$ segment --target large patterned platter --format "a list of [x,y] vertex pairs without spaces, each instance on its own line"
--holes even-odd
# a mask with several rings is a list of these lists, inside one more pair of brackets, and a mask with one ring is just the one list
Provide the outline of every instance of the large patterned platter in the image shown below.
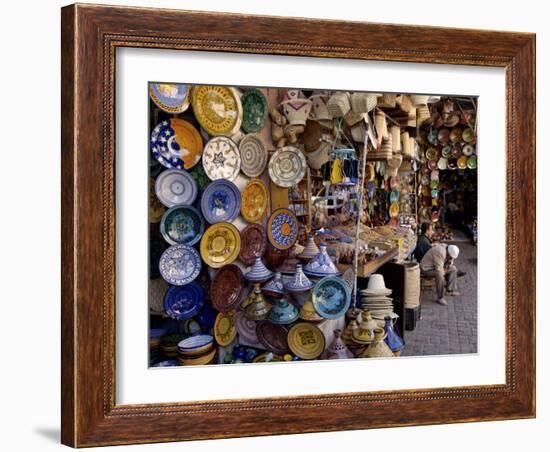
[[260,131],[264,126],[268,108],[267,100],[260,90],[251,88],[245,91],[241,98],[241,100],[243,111],[243,116],[242,127],[246,132],[251,133]]
[[234,180],[239,173],[241,166],[241,157],[237,145],[230,139],[226,137],[214,137],[206,145],[203,152],[202,164],[207,175],[211,180],[223,179]]
[[211,298],[213,306],[220,312],[227,312],[234,308],[239,302],[245,286],[245,283],[242,272],[238,266],[233,264],[230,264],[223,267],[218,271],[213,279],[211,286]]
[[343,279],[333,276],[329,276],[321,279],[315,286],[312,291],[312,302],[317,313],[321,316],[328,319],[335,319],[343,316],[350,306],[351,297],[349,287]]
[[150,145],[153,156],[164,166],[168,168],[189,169],[196,165],[200,160],[203,149],[203,142],[199,133],[192,124],[184,120],[176,118],[160,122],[152,131]]
[[257,256],[261,257],[265,253],[267,242],[265,229],[259,224],[249,224],[241,233],[241,249],[239,255],[239,260],[248,266],[252,266],[254,263]]
[[180,286],[191,283],[199,274],[202,266],[201,258],[198,253],[193,247],[186,245],[178,244],[170,247],[164,251],[160,259],[159,268],[161,276],[170,284]]
[[183,84],[163,83],[151,83],[149,87],[150,96],[154,103],[161,109],[169,113],[176,114],[184,112],[189,106],[190,102],[189,89],[188,85]]
[[165,206],[170,207],[181,204],[191,205],[195,200],[198,193],[196,182],[186,171],[177,169],[163,171],[157,178],[155,184],[155,191],[158,198]]
[[192,105],[195,116],[208,135],[217,136],[221,135],[230,137],[238,131],[241,125],[243,115],[241,102],[238,91],[234,88],[219,86],[195,86],[192,90]]
[[201,215],[198,210],[191,206],[185,205],[178,205],[167,210],[163,216],[161,223],[161,233],[167,242],[173,245],[180,244],[192,245],[198,242],[204,231],[204,222]]
[[201,210],[207,222],[211,224],[222,222],[231,222],[238,217],[241,206],[241,194],[237,186],[232,182],[227,180],[219,179],[208,185],[204,191],[201,198]]
[[304,177],[307,165],[306,160],[301,150],[293,146],[285,146],[276,151],[271,157],[268,167],[269,175],[272,181],[277,185],[284,188],[289,188],[299,183]]
[[229,223],[218,223],[209,227],[204,234],[200,243],[200,252],[202,257],[206,264],[213,268],[218,268],[231,263],[236,259],[240,251],[241,243],[240,234],[236,227]]
[[261,179],[253,179],[248,182],[242,193],[241,206],[241,214],[246,221],[250,223],[260,222],[264,217],[268,208],[269,202],[269,196],[267,188]]
[[181,286],[171,286],[167,291],[164,300],[164,307],[165,311],[168,316],[177,320],[186,320],[193,317],[198,313],[202,306],[204,301],[204,292],[200,285],[195,282]]
[[271,244],[278,249],[285,250],[291,248],[297,240],[298,232],[298,221],[295,215],[288,209],[282,208],[274,211],[268,221],[267,229],[268,233],[268,238]]
[[294,354],[300,358],[309,360],[318,358],[323,353],[325,346],[325,337],[319,328],[315,325],[311,323],[296,323],[289,331],[287,339],[289,347]]
[[258,177],[264,172],[268,157],[266,148],[262,139],[258,134],[248,134],[240,141],[239,148],[241,159],[241,169],[243,173],[250,177]]

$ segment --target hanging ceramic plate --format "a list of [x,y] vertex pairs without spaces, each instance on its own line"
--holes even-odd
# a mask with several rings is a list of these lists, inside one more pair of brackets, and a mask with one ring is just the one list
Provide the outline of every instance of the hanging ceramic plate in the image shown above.
[[266,185],[259,179],[251,179],[242,192],[241,214],[246,221],[251,223],[260,222],[266,214],[269,202],[269,196]]
[[154,129],[151,134],[151,150],[154,157],[158,161],[164,166],[168,168],[189,169],[196,165],[199,161],[201,157],[203,148],[203,142],[199,133],[192,124],[184,120],[176,118],[160,122]]
[[438,136],[438,130],[435,128],[431,128],[429,132],[428,131],[427,139],[430,144],[435,145],[437,144]]
[[437,152],[436,148],[432,147],[431,147],[427,149],[425,155],[428,160],[432,160],[436,158],[437,156]]
[[451,130],[450,135],[450,140],[454,143],[458,142],[461,138],[462,134],[462,130],[460,128],[456,127],[455,127]]
[[467,163],[467,167],[470,169],[476,169],[477,167],[477,157],[478,156],[474,155],[470,157],[469,156]]
[[158,198],[165,206],[172,207],[178,204],[183,204],[190,205],[195,201],[198,191],[195,180],[186,171],[177,169],[163,171],[157,178],[155,184],[155,191]]
[[172,318],[178,320],[184,320],[192,318],[198,313],[202,306],[204,301],[204,292],[200,285],[195,282],[181,286],[171,286],[167,291],[164,300],[164,308],[167,315]]
[[437,166],[439,170],[446,170],[447,168],[447,158],[441,157],[438,161]]
[[243,113],[240,98],[236,89],[222,86],[195,86],[192,90],[192,99],[193,111],[199,123],[209,135],[216,136],[222,135],[230,137],[238,131],[241,125]]
[[200,243],[200,252],[203,259],[207,265],[213,268],[217,268],[232,263],[237,257],[240,251],[241,244],[239,232],[236,227],[229,223],[218,223],[209,227],[204,234]]
[[462,155],[462,151],[460,147],[457,146],[452,149],[452,156],[456,158],[458,158]]
[[255,346],[262,345],[259,342],[256,332],[256,323],[254,320],[248,319],[242,310],[235,313],[235,325],[239,338],[240,343],[245,342],[246,345]]
[[202,266],[201,259],[197,251],[191,246],[179,244],[171,246],[163,252],[160,259],[159,268],[161,276],[169,283],[173,285],[180,286],[191,283],[199,274]]
[[389,214],[391,218],[397,217],[397,216],[399,213],[399,204],[397,203],[392,203],[390,206],[389,210]]
[[389,185],[392,190],[396,189],[399,185],[400,184],[400,180],[399,176],[393,176],[389,178]]
[[428,168],[430,171],[436,169],[437,167],[437,160],[429,160],[428,163]]
[[436,179],[432,179],[430,182],[430,188],[433,189],[438,188],[439,184],[439,181]]
[[255,263],[255,258],[263,256],[265,252],[267,244],[266,233],[264,227],[259,224],[250,224],[241,231],[241,249],[239,255],[239,260],[247,266],[251,266]]
[[193,245],[199,241],[204,231],[204,222],[202,217],[198,210],[191,206],[185,205],[178,205],[167,210],[163,216],[161,223],[161,233],[167,242],[173,245],[180,244]]
[[431,197],[433,198],[437,198],[439,193],[439,190],[437,189],[432,189],[431,192]]
[[239,145],[239,149],[241,160],[241,169],[243,173],[250,177],[256,177],[262,174],[266,165],[268,156],[266,148],[262,139],[258,134],[247,134],[241,141]]
[[233,141],[226,137],[215,137],[208,142],[204,148],[202,162],[205,172],[211,180],[223,179],[234,180],[237,176],[240,170],[241,164],[240,154],[236,145]]
[[351,298],[349,289],[345,281],[338,277],[330,276],[320,279],[312,290],[312,302],[317,313],[321,316],[328,319],[335,319],[343,316],[349,307]]
[[293,146],[286,146],[277,150],[271,157],[268,167],[269,175],[272,181],[277,185],[284,188],[288,188],[298,184],[304,177],[307,165],[306,160],[302,152],[297,148]]
[[260,90],[251,88],[245,91],[241,98],[243,114],[242,127],[247,133],[259,132],[264,126],[268,108],[267,100],[264,95]]
[[207,186],[202,195],[201,200],[201,210],[204,217],[208,223],[212,224],[220,222],[231,222],[238,217],[241,206],[241,194],[237,186],[230,181],[221,179],[213,182]]
[[390,203],[395,203],[399,201],[400,195],[399,191],[395,190],[392,190],[389,197]]
[[463,155],[459,159],[458,157],[457,164],[459,169],[463,169],[467,168],[467,163],[468,157],[467,157]]
[[456,170],[457,168],[457,159],[455,158],[450,158],[447,163],[448,167],[448,169],[452,170]]
[[150,178],[149,182],[149,223],[156,223],[160,222],[165,211],[165,207],[164,206],[155,195],[155,182],[153,178]]
[[467,127],[469,128],[465,128],[462,134],[462,138],[464,142],[469,143],[473,142],[475,137],[474,131],[471,128]]
[[430,174],[430,179],[431,181],[435,180],[438,181],[439,179],[439,169],[434,169],[436,170],[432,170],[432,172]]
[[149,86],[149,94],[154,103],[161,109],[169,113],[176,114],[184,112],[189,107],[190,99],[188,85],[181,84],[161,83],[151,83]]
[[245,283],[242,272],[238,266],[233,264],[230,264],[223,267],[218,271],[212,281],[211,288],[211,298],[214,308],[221,312],[227,312],[234,308],[239,303],[242,294],[245,287]]
[[466,144],[462,149],[462,151],[463,155],[468,157],[474,154],[474,146],[469,144]]
[[283,208],[274,211],[268,221],[267,229],[268,233],[268,238],[271,244],[277,248],[283,250],[291,248],[297,240],[298,232],[298,221],[295,215],[290,210]]
[[288,330],[282,325],[274,324],[266,320],[257,322],[256,330],[257,336],[260,342],[266,349],[279,354],[283,354],[289,351],[287,339]]
[[311,360],[319,357],[323,353],[325,346],[325,337],[318,327],[311,323],[297,323],[289,330],[287,339],[290,350],[297,356],[303,359]]
[[439,143],[443,144],[444,145],[448,143],[450,136],[450,131],[447,129],[443,128],[438,131],[438,135],[437,136]]
[[429,185],[430,178],[428,174],[423,174],[420,181],[421,183],[421,185]]
[[452,153],[452,146],[450,145],[446,145],[448,146],[444,146],[441,151],[441,155],[445,158],[447,158],[451,157]]
[[220,345],[224,347],[230,345],[236,337],[237,331],[235,325],[234,319],[236,311],[232,310],[224,314],[223,312],[219,313],[216,319],[214,326],[214,335],[216,342]]

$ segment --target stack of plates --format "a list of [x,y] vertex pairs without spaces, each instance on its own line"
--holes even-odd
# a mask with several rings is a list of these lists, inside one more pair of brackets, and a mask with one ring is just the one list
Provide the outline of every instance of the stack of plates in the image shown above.
[[180,365],[205,365],[210,364],[215,360],[216,350],[213,336],[209,335],[198,335],[186,338],[178,343],[178,361]]
[[366,310],[370,312],[374,320],[383,320],[386,316],[395,317],[392,299],[388,296],[392,294],[390,289],[386,289],[386,291],[377,293],[375,294],[366,290],[360,291],[361,298],[360,299],[360,307],[362,310]]

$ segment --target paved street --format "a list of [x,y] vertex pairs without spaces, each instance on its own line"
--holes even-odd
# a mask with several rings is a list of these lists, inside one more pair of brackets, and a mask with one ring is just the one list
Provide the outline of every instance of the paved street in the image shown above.
[[405,331],[406,346],[402,353],[403,356],[476,353],[477,349],[477,248],[462,233],[456,232],[453,243],[460,247],[460,254],[456,262],[457,268],[468,273],[463,277],[458,279],[458,284],[461,295],[457,297],[446,297],[449,306],[442,306],[436,303],[434,293],[430,290],[421,294],[422,317],[414,331]]

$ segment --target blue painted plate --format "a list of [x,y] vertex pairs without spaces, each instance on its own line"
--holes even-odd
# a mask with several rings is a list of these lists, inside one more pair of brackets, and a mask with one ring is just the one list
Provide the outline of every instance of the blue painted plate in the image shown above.
[[349,308],[351,299],[349,287],[345,281],[339,277],[329,276],[321,279],[314,287],[312,293],[312,302],[317,313],[324,318],[331,319],[335,319],[344,315]]
[[183,84],[159,83],[151,83],[149,89],[150,97],[157,106],[168,113],[181,113],[189,107],[190,99],[188,86]]
[[199,253],[192,247],[187,245],[180,244],[173,245],[164,251],[160,259],[159,266],[159,270],[162,277],[170,284],[178,286],[182,286],[191,283],[199,274],[202,267],[202,263]]
[[182,340],[178,344],[178,348],[183,351],[191,351],[195,349],[203,347],[213,342],[214,339],[212,335],[203,334],[205,335],[200,335],[192,336]]
[[164,308],[167,315],[172,318],[178,320],[186,320],[195,316],[200,310],[204,302],[204,292],[201,286],[195,282],[181,286],[171,286],[166,292],[164,300]]
[[389,197],[390,203],[394,203],[398,202],[400,195],[399,191],[395,190],[392,190]]
[[241,207],[241,193],[235,184],[229,180],[219,179],[209,184],[205,189],[201,198],[201,210],[207,222],[213,224],[220,222],[231,222],[236,219],[239,214]]
[[179,244],[193,245],[199,241],[204,231],[204,221],[199,211],[194,207],[187,205],[178,205],[171,208],[164,213],[161,222],[160,230],[165,240],[172,245]]

